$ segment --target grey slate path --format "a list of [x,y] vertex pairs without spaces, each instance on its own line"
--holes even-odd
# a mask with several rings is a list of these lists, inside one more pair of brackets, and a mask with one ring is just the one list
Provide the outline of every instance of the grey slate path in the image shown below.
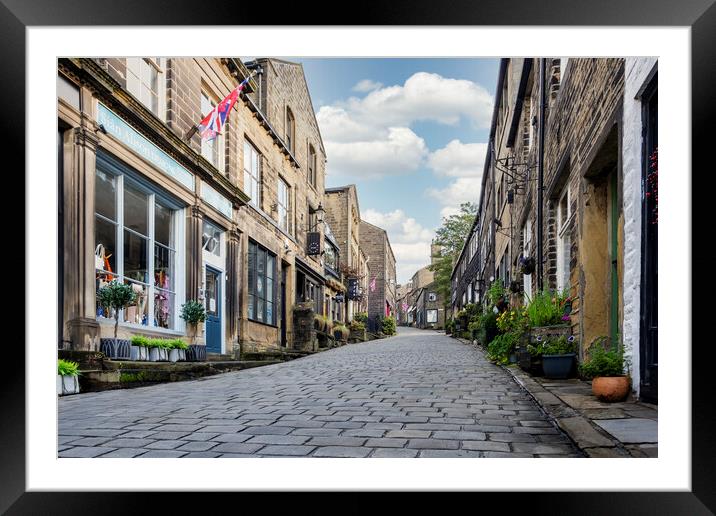
[[387,457],[492,457],[582,456],[571,443],[506,371],[488,362],[480,351],[438,332],[400,328],[397,337],[340,347],[293,361],[187,381],[133,389],[88,393],[59,399],[59,457]]

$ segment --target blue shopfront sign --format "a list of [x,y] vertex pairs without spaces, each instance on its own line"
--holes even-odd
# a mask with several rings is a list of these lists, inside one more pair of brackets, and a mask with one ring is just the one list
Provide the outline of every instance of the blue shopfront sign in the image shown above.
[[194,175],[188,171],[166,153],[148,140],[103,104],[98,103],[98,112],[97,123],[103,125],[108,134],[113,136],[126,145],[133,151],[151,163],[163,172],[190,190],[194,191]]

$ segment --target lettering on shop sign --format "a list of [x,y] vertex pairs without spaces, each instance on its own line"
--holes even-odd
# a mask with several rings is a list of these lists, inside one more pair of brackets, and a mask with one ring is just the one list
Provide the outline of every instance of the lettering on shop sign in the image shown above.
[[98,110],[97,123],[103,126],[108,133],[126,145],[133,151],[151,163],[164,173],[172,178],[190,190],[194,191],[194,175],[188,171],[175,160],[143,136],[112,111],[102,104],[98,102]]

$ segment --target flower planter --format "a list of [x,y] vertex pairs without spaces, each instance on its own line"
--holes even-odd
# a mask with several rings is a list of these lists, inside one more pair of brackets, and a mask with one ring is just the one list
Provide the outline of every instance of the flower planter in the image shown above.
[[533,375],[538,376],[543,375],[543,357],[539,356],[532,356],[527,350],[527,344],[535,345],[542,341],[549,339],[557,338],[561,336],[570,337],[572,328],[568,325],[553,325],[549,326],[534,327],[530,329],[529,335],[528,339],[519,343],[516,348],[517,360],[520,368]]
[[179,349],[178,349],[173,348],[165,351],[168,351],[168,360],[171,362],[177,362],[179,359]]
[[151,362],[156,362],[160,360],[160,348],[154,347],[153,347],[149,349],[148,360]]
[[362,330],[351,330],[349,336],[348,340],[353,343],[358,342],[365,342],[366,340],[366,330],[364,329]]
[[186,350],[182,349],[178,349],[178,360],[181,361],[186,361]]
[[627,376],[619,376],[615,377],[597,377],[592,380],[592,392],[600,401],[609,402],[619,402],[624,400],[628,396],[630,388],[630,378]]
[[168,350],[165,348],[158,348],[158,351],[159,361],[168,361]]
[[130,360],[135,361],[148,361],[148,348],[144,346],[136,346],[132,345],[130,349]]
[[69,395],[76,394],[80,393],[79,386],[78,376],[66,375],[61,375],[57,374],[57,395]]
[[186,353],[186,361],[206,361],[206,345],[198,345],[194,344],[189,346],[189,348]]
[[102,338],[100,340],[100,351],[106,356],[111,359],[116,359],[129,360],[131,355],[131,341],[124,339]]
[[573,369],[574,361],[576,354],[574,353],[567,353],[569,354],[551,355],[543,355],[542,360],[542,367],[544,374],[544,376],[550,379],[565,379],[570,377]]

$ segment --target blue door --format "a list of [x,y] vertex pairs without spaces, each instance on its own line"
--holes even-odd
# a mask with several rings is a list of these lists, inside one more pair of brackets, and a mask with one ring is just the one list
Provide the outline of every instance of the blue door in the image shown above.
[[221,353],[221,284],[220,280],[221,276],[221,272],[208,266],[206,268],[206,286],[205,290],[206,306],[206,350],[210,353]]

